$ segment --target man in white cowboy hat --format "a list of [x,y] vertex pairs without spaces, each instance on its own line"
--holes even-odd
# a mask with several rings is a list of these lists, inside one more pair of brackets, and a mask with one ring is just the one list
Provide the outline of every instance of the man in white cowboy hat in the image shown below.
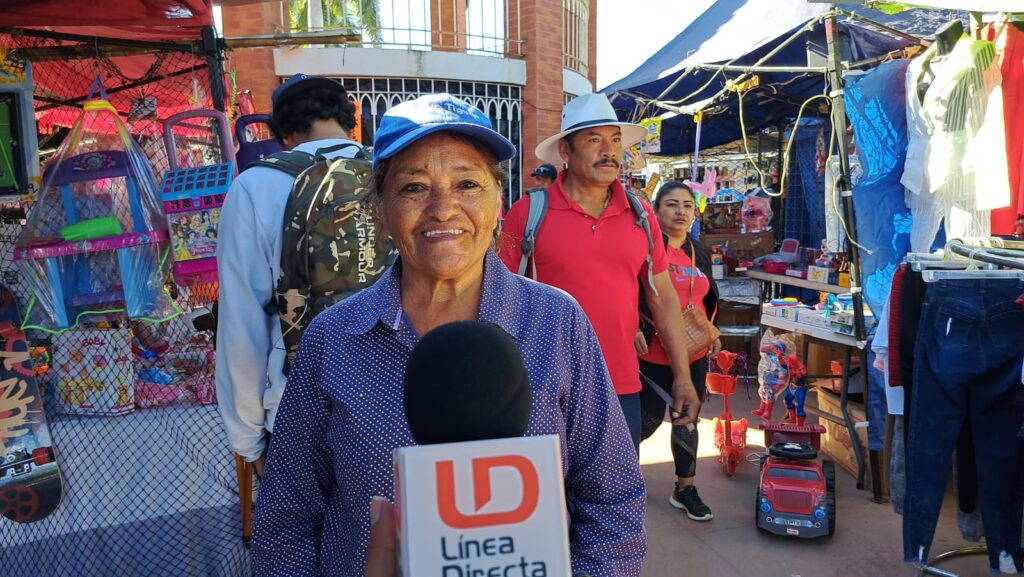
[[638,303],[640,286],[645,290],[659,335],[668,352],[676,379],[672,388],[673,405],[671,411],[673,424],[683,426],[696,421],[700,403],[689,374],[689,363],[683,339],[683,322],[678,297],[667,272],[668,263],[657,219],[648,204],[636,204],[646,216],[654,243],[650,242],[619,179],[624,147],[640,142],[647,130],[641,126],[619,121],[605,94],[587,94],[570,101],[564,108],[560,132],[544,140],[536,147],[536,156],[544,162],[567,166],[547,189],[543,220],[531,236],[526,228],[537,220],[530,217],[530,204],[536,196],[525,197],[512,206],[504,222],[499,254],[508,268],[564,290],[576,298],[594,326],[635,445],[638,449],[640,434],[639,367],[633,342],[639,325]]

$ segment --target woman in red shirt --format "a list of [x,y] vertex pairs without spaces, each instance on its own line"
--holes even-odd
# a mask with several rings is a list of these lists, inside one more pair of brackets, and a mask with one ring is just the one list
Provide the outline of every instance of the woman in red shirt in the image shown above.
[[[709,252],[691,238],[689,231],[696,219],[698,198],[687,185],[678,181],[669,181],[660,188],[655,197],[653,206],[662,230],[669,261],[669,275],[678,293],[681,306],[686,307],[691,305],[703,311],[712,321],[717,310],[718,290],[712,278]],[[685,511],[688,517],[697,521],[707,521],[713,518],[711,510],[701,499],[694,484],[695,469],[697,457],[698,435],[695,423],[684,427],[673,426],[671,446],[677,478],[670,500],[671,505]],[[649,325],[638,331],[635,344],[640,358],[641,373],[669,393],[674,379],[669,361],[656,332]],[[645,381],[641,396],[643,420],[642,440],[653,434],[664,418],[666,403]],[[708,352],[715,355],[722,346],[717,339],[707,351],[690,359],[691,376],[698,395],[704,397]],[[641,290],[641,318],[650,318]]]

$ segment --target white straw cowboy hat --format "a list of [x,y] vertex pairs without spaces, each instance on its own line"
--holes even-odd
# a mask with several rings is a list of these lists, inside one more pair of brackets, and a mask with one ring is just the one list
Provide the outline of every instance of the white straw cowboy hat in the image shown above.
[[647,129],[637,124],[619,121],[606,95],[599,93],[592,93],[579,96],[565,105],[562,116],[560,132],[542,141],[535,149],[535,155],[543,161],[559,166],[564,162],[558,152],[558,142],[566,136],[583,128],[599,126],[620,126],[622,133],[622,144],[624,148],[631,146],[642,140],[647,133]]

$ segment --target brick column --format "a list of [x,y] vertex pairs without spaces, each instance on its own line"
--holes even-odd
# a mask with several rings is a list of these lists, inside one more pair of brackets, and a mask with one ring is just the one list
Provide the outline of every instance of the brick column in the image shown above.
[[587,77],[595,91],[604,87],[597,86],[597,32],[598,4],[597,0],[589,0],[588,44],[587,51],[588,72]]
[[[270,95],[279,82],[275,72],[273,58],[273,49],[269,47],[236,49],[227,53],[226,71],[235,73],[236,85],[240,91],[251,90],[257,110],[268,114],[271,110]],[[287,30],[288,25],[282,21],[282,13],[287,19],[287,6],[282,2],[274,1],[223,7],[223,32],[225,37],[263,35],[277,33]]]
[[457,52],[464,52],[466,48],[467,17],[467,5],[466,0],[432,0],[430,4],[431,16],[431,38],[433,49],[438,51]]
[[520,29],[524,42],[523,49],[525,55],[527,78],[523,93],[522,149],[521,154],[524,173],[528,175],[540,161],[534,155],[535,146],[545,138],[559,131],[563,104],[562,62],[563,58],[562,35],[562,3],[550,0],[520,0]]

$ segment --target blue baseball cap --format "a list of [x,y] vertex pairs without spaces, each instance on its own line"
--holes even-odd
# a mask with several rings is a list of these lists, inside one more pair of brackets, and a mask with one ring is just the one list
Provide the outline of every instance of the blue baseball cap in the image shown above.
[[379,161],[389,158],[423,137],[439,131],[449,131],[467,135],[481,142],[500,161],[512,158],[516,153],[515,145],[492,129],[491,121],[476,107],[449,94],[430,94],[394,106],[385,113],[374,136],[374,149],[373,164],[375,170]]
[[549,163],[539,165],[532,173],[531,176],[537,176],[554,180],[557,178],[557,169],[553,165]]
[[291,76],[274,90],[271,96],[272,106],[273,107],[311,89],[319,87],[325,87],[337,93],[339,99],[347,98],[347,92],[339,82],[330,78],[319,76],[312,76],[300,73]]

